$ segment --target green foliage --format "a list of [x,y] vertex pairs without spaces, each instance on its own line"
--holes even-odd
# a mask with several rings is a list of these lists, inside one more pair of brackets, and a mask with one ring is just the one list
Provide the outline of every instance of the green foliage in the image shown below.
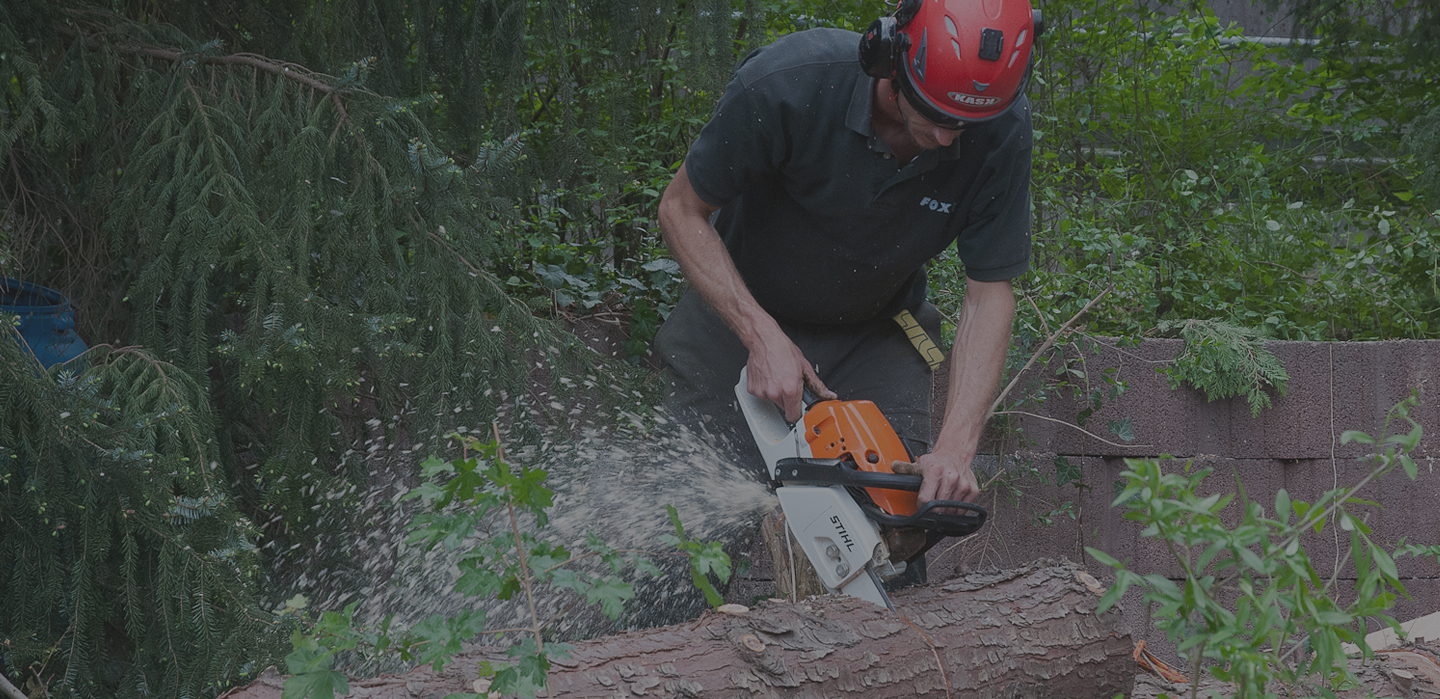
[[[1358,119],[1373,120],[1396,126],[1412,123],[1416,116],[1440,106],[1436,77],[1440,64],[1440,8],[1433,2],[1416,2],[1412,0],[1353,0],[1341,3],[1322,0],[1289,0],[1285,4],[1294,21],[1294,34],[1313,37],[1300,54],[1314,63],[1317,80],[1342,89],[1327,95],[1313,95],[1310,104],[1334,103],[1330,111],[1352,114]],[[1266,0],[1274,8],[1279,0]]]
[[135,348],[97,347],[71,363],[46,371],[22,349],[7,317],[0,324],[0,551],[4,551],[0,580],[0,671],[11,677],[35,677],[55,697],[175,697],[211,694],[277,657],[279,636],[271,615],[261,609],[258,596],[261,573],[254,543],[258,533],[230,497],[212,438],[214,418],[202,387],[184,371]]
[[1264,345],[1264,336],[1254,329],[1239,327],[1220,321],[1189,320],[1181,323],[1162,322],[1159,327],[1163,331],[1177,329],[1185,342],[1184,350],[1172,363],[1161,370],[1175,387],[1184,382],[1202,390],[1210,401],[1243,395],[1250,406],[1253,417],[1271,404],[1266,388],[1272,389],[1280,396],[1285,395],[1288,375],[1279,361]]
[[[1163,320],[1216,319],[1279,339],[1305,340],[1434,337],[1440,315],[1440,229],[1432,196],[1422,196],[1421,163],[1404,156],[1399,137],[1408,130],[1418,156],[1434,132],[1424,120],[1405,124],[1440,93],[1423,71],[1362,77],[1308,72],[1302,50],[1247,43],[1238,28],[1222,26],[1204,4],[1162,3],[1156,6],[1083,0],[1064,0],[1043,5],[1052,27],[1042,42],[1033,95],[1036,136],[1033,194],[1035,221],[1033,272],[1017,281],[1017,289],[1035,302],[1020,304],[1016,336],[1041,339],[1103,289],[1115,289],[1086,319],[1091,333],[1136,337],[1152,334]],[[1402,78],[1427,89],[1425,99],[1408,99],[1407,117],[1377,122],[1353,106],[1361,81],[1378,90]],[[931,267],[932,287],[941,310],[957,311],[964,277],[958,261],[949,256]]]
[[1415,120],[1404,144],[1421,165],[1421,171],[1415,180],[1416,190],[1424,196],[1424,201],[1431,203],[1440,203],[1440,105]]
[[[493,268],[507,249],[496,234],[519,214],[509,191],[527,153],[525,136],[475,138],[466,167],[456,163],[425,124],[439,103],[424,89],[409,97],[384,97],[367,86],[396,68],[361,55],[325,74],[189,35],[158,17],[221,34],[244,25],[194,13],[189,3],[162,4],[136,21],[93,4],[26,1],[0,5],[0,157],[4,273],[61,288],[74,297],[85,337],[123,338],[145,350],[115,351],[62,393],[14,378],[0,387],[8,404],[3,449],[20,452],[4,465],[56,463],[42,500],[5,506],[6,517],[71,502],[62,520],[40,518],[0,533],[21,547],[24,532],[53,531],[57,521],[91,539],[39,538],[5,588],[6,636],[23,645],[5,656],[17,671],[36,665],[57,692],[211,694],[238,675],[243,662],[270,657],[254,599],[263,589],[253,546],[260,532],[246,522],[264,522],[262,551],[283,551],[314,536],[307,528],[330,508],[344,513],[350,486],[366,477],[364,443],[433,438],[455,424],[485,424],[504,409],[518,413],[515,428],[567,422],[568,399],[584,384],[629,386],[573,338],[511,298]],[[20,498],[40,471],[9,472],[6,498]],[[53,415],[92,415],[83,427],[58,423]],[[122,421],[97,407],[62,404],[80,400],[118,407]],[[141,468],[153,452],[172,466]]]
[[[361,628],[353,621],[355,602],[340,612],[323,612],[307,634],[297,629],[292,638],[293,652],[285,659],[293,676],[285,683],[284,699],[329,699],[347,686],[344,674],[335,669],[337,654],[365,651],[377,656],[393,651],[405,662],[433,665],[437,673],[462,650],[462,645],[487,634],[504,639],[512,662],[497,667],[488,661],[480,663],[480,677],[488,679],[490,691],[531,698],[544,689],[552,658],[566,657],[570,646],[546,638],[557,618],[541,619],[537,614],[537,599],[559,589],[598,607],[607,618],[618,619],[634,595],[633,585],[623,577],[630,570],[656,576],[660,571],[647,557],[657,553],[617,550],[593,534],[587,534],[584,553],[575,554],[544,533],[554,493],[544,486],[546,471],[505,463],[498,442],[482,443],[474,437],[450,436],[463,441],[465,454],[457,459],[428,458],[422,466],[424,481],[404,497],[420,501],[425,509],[413,519],[409,543],[429,550],[439,547],[456,554],[461,573],[455,590],[478,601],[518,599],[528,611],[528,619],[521,628],[489,628],[483,609],[465,609],[452,616],[434,615],[401,632],[392,632],[388,618],[376,629]],[[706,575],[726,581],[730,574],[729,560],[718,543],[687,540],[675,509],[667,508],[678,536],[666,538],[688,559],[692,574],[714,605],[720,602]],[[286,605],[292,615],[304,611],[303,597]],[[592,558],[586,566],[575,565]]]
[[722,543],[717,541],[707,542],[692,541],[686,536],[677,512],[673,505],[667,505],[666,509],[671,522],[675,529],[675,535],[661,535],[661,541],[677,548],[688,559],[689,571],[695,586],[702,591],[711,607],[719,607],[724,602],[709,578],[712,573],[722,584],[728,582],[731,571],[731,560],[723,550]]
[[[1124,517],[1143,526],[1142,535],[1164,542],[1186,578],[1179,584],[1160,574],[1141,575],[1104,552],[1087,547],[1090,556],[1116,570],[1116,581],[1099,603],[1102,612],[1115,604],[1131,586],[1141,586],[1144,602],[1155,605],[1155,622],[1191,661],[1196,679],[1203,661],[1210,661],[1213,676],[1236,685],[1237,697],[1279,697],[1266,689],[1273,679],[1292,687],[1303,682],[1318,682],[1323,692],[1354,679],[1348,672],[1341,642],[1355,643],[1368,658],[1373,653],[1365,642],[1365,618],[1376,618],[1398,630],[1398,624],[1385,613],[1400,595],[1406,595],[1394,559],[1418,550],[1404,547],[1390,554],[1372,539],[1361,508],[1379,506],[1354,496],[1369,483],[1400,466],[1412,481],[1419,472],[1408,453],[1417,448],[1423,432],[1408,412],[1418,402],[1412,397],[1394,407],[1387,420],[1385,436],[1378,440],[1354,430],[1342,434],[1342,441],[1376,446],[1370,473],[1354,486],[1328,491],[1313,503],[1293,499],[1283,488],[1277,493],[1273,510],[1267,515],[1265,505],[1248,500],[1242,487],[1238,494],[1198,494],[1210,469],[1194,469],[1188,464],[1178,473],[1159,460],[1128,460],[1122,489],[1113,506],[1126,508]],[[1353,567],[1354,590],[1337,590],[1343,568],[1338,563],[1328,578],[1317,569],[1299,540],[1307,531],[1320,532],[1337,526],[1349,542],[1343,556]],[[1238,504],[1239,523],[1223,514],[1232,503]],[[1408,424],[1409,430],[1390,435],[1392,424]]]
[[[537,362],[549,370],[551,396],[532,407],[541,419],[564,421],[563,401],[575,385],[557,380],[596,364],[579,342],[511,299],[488,265],[501,252],[496,227],[514,208],[499,195],[504,173],[521,160],[525,144],[519,137],[477,144],[477,158],[462,168],[438,147],[419,115],[433,106],[425,99],[386,98],[365,88],[375,63],[360,59],[332,77],[257,56],[224,53],[218,43],[192,40],[169,25],[136,22],[87,6],[23,2],[3,24],[29,28],[37,42],[5,31],[0,52],[8,56],[52,55],[36,74],[25,61],[12,61],[5,79],[35,86],[13,99],[26,119],[12,123],[15,142],[0,154],[1,188],[15,198],[8,214],[18,221],[65,217],[78,221],[85,256],[66,258],[63,231],[37,226],[15,228],[20,271],[42,282],[80,274],[88,283],[71,286],[89,330],[124,336],[178,365],[204,386],[217,419],[212,438],[242,506],[258,521],[276,521],[271,537],[287,537],[311,519],[317,491],[340,489],[346,475],[339,462],[354,440],[377,436],[361,424],[384,415],[391,420],[381,437],[438,435],[453,424],[486,424],[509,402],[529,394]],[[47,199],[23,195],[44,186],[61,187]],[[51,144],[56,129],[68,136]]]

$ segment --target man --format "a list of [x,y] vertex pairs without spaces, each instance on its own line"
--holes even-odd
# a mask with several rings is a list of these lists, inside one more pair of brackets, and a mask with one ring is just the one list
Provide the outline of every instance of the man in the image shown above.
[[[1025,0],[905,0],[893,17],[878,19],[864,35],[820,28],[787,36],[747,56],[666,192],[659,209],[662,234],[692,287],[661,328],[655,345],[668,367],[673,405],[748,443],[749,434],[733,405],[732,386],[747,365],[749,392],[779,404],[790,421],[799,418],[805,388],[821,398],[872,399],[919,459],[895,470],[924,476],[918,500],[974,500],[979,489],[971,464],[1005,358],[1015,305],[1010,280],[1028,269],[1031,124],[1025,89],[1038,18]],[[924,264],[954,242],[967,269],[966,292],[957,324],[946,418],[932,449],[928,407],[932,367],[901,324],[920,324],[931,338],[939,331],[939,313],[926,300]]]

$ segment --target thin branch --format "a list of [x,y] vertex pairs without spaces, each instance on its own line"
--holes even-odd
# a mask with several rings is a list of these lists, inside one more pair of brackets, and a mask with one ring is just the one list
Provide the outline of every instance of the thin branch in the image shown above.
[[220,56],[204,56],[188,55],[182,52],[154,47],[127,45],[118,45],[119,50],[135,53],[171,62],[190,61],[199,64],[232,66],[237,65],[249,66],[282,77],[298,82],[328,95],[336,91],[336,88],[320,79],[317,74],[297,64],[273,60],[256,54],[242,53]]
[[1012,410],[993,412],[992,415],[1006,415],[1013,414],[1026,416],[1053,422],[1073,428],[1087,435],[1108,445],[1123,448],[1131,448],[1150,447],[1150,444],[1125,444],[1113,442],[1094,434],[1075,424],[1062,420],[1024,411]]
[[1024,298],[1030,305],[1035,312],[1041,324],[1043,330],[1047,336],[1051,333],[1047,322],[1044,316],[1033,299],[1029,294],[1023,294]]
[[996,412],[1008,394],[1018,383],[1020,379],[1042,354],[1048,350],[1062,334],[1066,333],[1075,322],[1115,288],[1112,284],[1089,302],[1056,331],[1048,336],[1046,340],[1032,355],[1027,362],[993,401],[987,414],[987,418],[1000,413]]

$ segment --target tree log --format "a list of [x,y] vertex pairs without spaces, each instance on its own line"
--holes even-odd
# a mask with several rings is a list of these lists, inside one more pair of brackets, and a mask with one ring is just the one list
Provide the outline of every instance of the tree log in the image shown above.
[[[569,658],[557,660],[550,678],[550,698],[675,697],[866,697],[946,697],[955,698],[1050,697],[1107,699],[1132,690],[1135,674],[1131,638],[1117,610],[1094,614],[1102,587],[1074,564],[1042,561],[1018,570],[970,574],[945,582],[894,593],[897,613],[849,597],[817,596],[794,604],[772,601],[742,613],[709,613],[694,622],[579,642]],[[435,675],[425,666],[403,676],[351,682],[351,697],[411,698],[474,691],[475,660],[498,658],[493,649],[476,649]],[[228,699],[278,699],[281,681],[272,675],[224,696]]]

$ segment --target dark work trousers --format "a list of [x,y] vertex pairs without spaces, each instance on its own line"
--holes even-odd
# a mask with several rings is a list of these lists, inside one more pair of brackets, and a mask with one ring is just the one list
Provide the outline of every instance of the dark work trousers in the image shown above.
[[[895,321],[887,317],[849,325],[811,325],[779,321],[780,327],[811,363],[823,383],[843,400],[872,400],[916,457],[930,451],[930,409],[932,371]],[[748,360],[748,350],[693,288],[687,291],[657,333],[654,346],[666,366],[666,412],[680,421],[715,436],[741,464],[753,469],[757,478],[768,481],[768,473],[735,398],[734,388]],[[939,338],[941,315],[928,301],[914,316],[934,341]],[[890,583],[912,584],[926,581],[923,557],[906,574]]]

